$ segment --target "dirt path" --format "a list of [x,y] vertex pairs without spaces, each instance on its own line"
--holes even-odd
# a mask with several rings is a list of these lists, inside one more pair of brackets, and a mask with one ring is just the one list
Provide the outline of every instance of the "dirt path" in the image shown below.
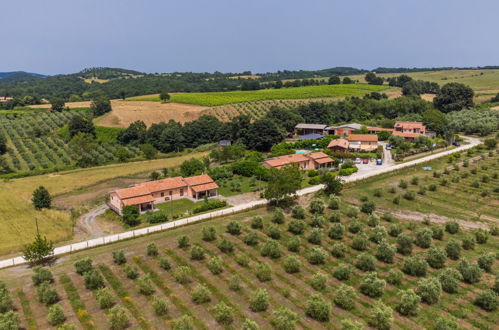
[[98,216],[103,214],[109,207],[105,204],[98,207],[79,217],[76,222],[76,228],[84,232],[91,238],[96,238],[102,236],[106,234],[102,227],[97,220]]
[[427,218],[434,223],[440,224],[444,224],[450,221],[455,221],[459,223],[461,227],[469,229],[476,229],[480,228],[484,229],[488,229],[489,227],[487,223],[481,222],[469,221],[451,218],[437,215],[432,213],[428,214],[421,213],[416,211],[400,210],[385,210],[379,210],[383,212],[388,212],[392,214],[396,218],[400,219],[413,221],[417,221],[421,222]]

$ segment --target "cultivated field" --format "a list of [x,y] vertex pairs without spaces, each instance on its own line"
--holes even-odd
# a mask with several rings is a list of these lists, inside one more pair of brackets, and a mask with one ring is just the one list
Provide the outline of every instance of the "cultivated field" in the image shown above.
[[[103,184],[109,180],[115,180],[146,172],[179,166],[185,160],[194,157],[202,157],[207,153],[192,153],[187,155],[171,158],[118,164],[68,171],[4,181],[0,185],[0,236],[0,254],[4,254],[19,251],[23,245],[31,241],[35,232],[35,217],[39,220],[40,230],[42,234],[57,242],[70,239],[73,233],[73,219],[71,219],[69,210],[65,211],[56,210],[40,211],[35,211],[31,203],[31,194],[37,186],[45,186],[53,196],[64,194],[68,194],[72,192],[83,192],[96,185],[102,185],[101,190],[94,190],[83,196],[85,201],[103,197],[111,189]],[[78,199],[72,199],[68,207],[77,208],[81,205]],[[100,197],[94,195],[100,193]]]
[[[326,208],[323,214],[312,215],[306,211],[302,230],[289,231],[290,225],[298,222],[287,215],[281,224],[272,223],[270,213],[264,208],[144,237],[76,253],[62,258],[50,268],[56,281],[48,286],[56,290],[67,323],[86,329],[109,329],[109,305],[120,306],[127,316],[129,327],[133,329],[153,329],[170,328],[182,315],[190,316],[195,329],[240,329],[246,319],[253,320],[262,329],[268,329],[276,318],[274,311],[283,306],[296,315],[296,327],[306,329],[341,329],[340,320],[347,319],[354,320],[367,327],[375,303],[381,301],[394,310],[392,329],[411,329],[432,328],[438,318],[456,318],[461,328],[493,328],[499,321],[499,315],[482,309],[472,304],[477,295],[493,285],[494,275],[484,271],[473,284],[456,280],[457,293],[439,292],[435,301],[419,303],[417,316],[405,316],[396,311],[401,290],[418,289],[420,280],[432,279],[438,283],[437,276],[444,270],[426,266],[417,274],[403,265],[411,258],[400,253],[394,253],[392,264],[376,259],[382,237],[389,246],[396,243],[396,236],[401,233],[413,238],[434,227],[386,218],[367,217],[340,201],[340,212]],[[39,302],[37,290],[31,279],[31,270],[27,267],[18,267],[0,271],[0,278],[5,281],[12,297],[23,327],[31,329],[51,329],[46,319],[49,306]],[[498,236],[489,236],[486,243],[476,244],[473,250],[461,250],[461,256],[472,261],[497,247]],[[442,238],[429,240],[432,247],[445,248],[449,242],[460,241],[472,234],[462,230],[455,234],[444,232]],[[111,303],[101,309],[96,301],[97,291],[86,288],[85,282],[108,288]],[[93,271],[82,277],[76,273],[73,263],[84,257],[93,258]],[[423,261],[430,250],[426,247],[413,246],[409,254]],[[113,264],[112,252],[124,250],[126,264]],[[215,233],[213,239],[202,234],[202,227],[213,226]],[[166,314],[157,314],[158,298],[166,302]],[[459,262],[446,257],[444,267],[455,268]],[[340,235],[330,233],[332,226],[346,228]],[[183,247],[178,247],[178,239],[185,235],[189,242]],[[216,309],[223,301],[229,313],[222,314]],[[130,266],[136,269],[138,279],[129,278]],[[263,216],[263,227],[258,226],[255,216]],[[352,293],[339,293],[344,284]],[[152,243],[157,247],[157,255],[147,246]],[[203,285],[204,294],[200,294],[199,284]],[[403,269],[408,273],[392,274]],[[324,309],[317,308],[322,300]],[[358,262],[366,257],[370,262]]]
[[[374,91],[382,91],[389,88],[386,86],[378,86],[363,84],[353,84],[351,85],[328,85],[284,88],[280,89],[268,89],[253,91],[239,91],[221,92],[199,93],[175,93],[171,95],[170,101],[179,103],[194,104],[205,106],[213,106],[263,100],[292,99],[318,98],[331,97],[361,96]],[[150,96],[129,98],[130,101],[159,101],[159,96],[155,95]]]

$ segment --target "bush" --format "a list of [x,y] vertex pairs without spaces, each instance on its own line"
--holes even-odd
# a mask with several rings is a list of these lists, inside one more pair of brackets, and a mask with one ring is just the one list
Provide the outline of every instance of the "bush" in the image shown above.
[[367,224],[371,227],[375,227],[379,225],[380,221],[380,217],[373,213],[369,215]]
[[494,291],[490,290],[487,290],[483,291],[479,294],[478,295],[473,302],[476,305],[489,312],[494,311],[498,308],[499,304],[498,298],[496,293]]
[[370,235],[369,236],[370,240],[378,244],[386,238],[388,234],[387,233],[386,229],[384,226],[378,225],[370,231]]
[[437,188],[436,184],[430,184],[428,187],[429,190],[433,192],[437,190]]
[[404,259],[402,269],[406,274],[413,276],[421,277],[426,276],[428,268],[429,265],[428,265],[427,261],[422,258],[418,255],[414,255],[416,256],[410,256]]
[[134,267],[129,265],[126,265],[124,269],[124,272],[127,278],[132,279],[136,279],[138,276],[138,272],[137,268]]
[[296,219],[304,219],[305,217],[305,210],[302,206],[298,205],[297,205],[292,208],[292,217]]
[[422,301],[428,304],[433,304],[439,301],[442,289],[440,282],[435,278],[426,278],[418,281],[417,286],[416,293],[420,296]]
[[270,221],[276,224],[283,224],[285,221],[285,216],[282,210],[283,209],[277,208],[273,211]]
[[267,240],[263,245],[260,251],[261,255],[264,257],[268,257],[274,259],[280,258],[282,254],[282,252],[279,245],[276,241],[272,240]]
[[167,271],[171,269],[171,265],[169,261],[166,257],[162,257],[160,260],[159,265],[162,269],[167,270]]
[[90,290],[94,290],[102,288],[105,286],[104,283],[103,277],[101,275],[97,270],[94,269],[87,272],[83,275],[84,279],[85,287]]
[[191,298],[194,303],[199,304],[208,303],[206,302],[212,301],[210,297],[211,293],[209,289],[205,286],[202,284],[198,284],[193,290],[191,294]]
[[389,264],[393,263],[393,260],[396,253],[396,249],[395,245],[390,244],[386,241],[384,240],[379,243],[379,244],[376,249],[376,258],[379,260]]
[[250,225],[252,229],[263,229],[263,218],[259,216],[256,216],[252,218]]
[[32,279],[34,285],[37,286],[44,282],[53,283],[54,279],[52,274],[51,271],[46,268],[38,266],[33,268],[33,272]]
[[301,263],[299,259],[297,257],[293,256],[287,256],[284,260],[283,264],[284,270],[288,273],[296,273],[300,271]]
[[432,329],[435,330],[456,330],[458,329],[458,325],[455,319],[455,318],[450,315],[446,315],[445,317],[441,317],[437,318],[434,325]]
[[322,248],[318,246],[313,246],[308,250],[307,255],[307,259],[309,263],[313,265],[324,264],[326,260],[327,256],[327,252]]
[[343,281],[348,280],[353,272],[353,268],[351,265],[347,264],[341,264],[333,273],[333,277],[337,278],[338,280]]
[[147,296],[151,295],[155,290],[149,274],[145,274],[145,275],[140,276],[137,281],[137,285],[139,289],[139,292],[144,295]]
[[402,229],[400,225],[396,224],[391,224],[393,225],[390,225],[388,232],[389,235],[393,237],[396,237],[402,233]]
[[321,322],[325,322],[330,320],[331,305],[319,294],[312,294],[307,301],[306,305],[305,314],[315,320]]
[[251,246],[255,246],[258,245],[259,241],[259,235],[254,232],[249,232],[248,235],[247,233],[243,239],[243,242],[247,245]]
[[217,304],[213,309],[213,315],[216,321],[221,324],[226,325],[232,324],[234,320],[234,309],[226,304],[222,301]]
[[118,265],[122,265],[122,264],[126,263],[126,258],[123,250],[118,250],[120,251],[114,251],[112,252],[113,262]]
[[266,289],[262,288],[261,288],[254,290],[250,297],[249,302],[250,306],[250,310],[254,312],[262,312],[267,310],[269,306],[270,296]]
[[20,322],[18,314],[12,311],[7,311],[9,312],[0,313],[0,329],[5,330],[16,330],[21,329],[20,326]]
[[457,260],[459,259],[461,255],[462,247],[461,242],[455,239],[450,239],[447,244],[445,248],[445,250],[447,254],[450,259]]
[[330,228],[328,234],[328,236],[332,239],[341,240],[343,237],[345,230],[343,224],[339,223],[334,223]]
[[205,257],[205,250],[199,245],[194,245],[191,249],[191,259],[194,260],[203,260]]
[[393,285],[397,285],[401,284],[404,277],[403,272],[397,269],[393,269],[389,271],[386,280],[387,282]]
[[480,268],[485,271],[488,272],[492,272],[492,267],[495,261],[496,257],[495,253],[491,252],[490,252],[486,254],[482,254],[478,257],[477,262]]
[[337,196],[331,196],[328,201],[328,208],[334,210],[339,210],[340,208],[340,203],[341,201],[339,197]]
[[107,309],[111,307],[115,304],[115,300],[113,295],[109,288],[102,288],[95,292],[96,299],[98,304],[101,309]]
[[228,286],[228,288],[233,291],[239,291],[241,289],[240,285],[240,281],[239,277],[235,276],[229,281]]
[[59,299],[59,297],[56,290],[50,286],[51,285],[47,282],[43,282],[37,287],[38,300],[42,303],[46,305],[50,305],[56,303]]
[[411,201],[415,200],[416,196],[414,192],[409,190],[407,191],[401,196],[405,199],[409,201]]
[[272,312],[272,318],[270,322],[274,329],[279,330],[291,330],[295,329],[295,325],[298,319],[297,314],[293,312],[289,309],[285,307],[279,307]]
[[272,277],[272,269],[269,264],[264,262],[261,262],[256,265],[256,275],[260,282],[270,281]]
[[[13,303],[12,296],[11,298],[10,294],[3,283],[4,282],[0,282],[0,314],[5,313],[11,310],[14,308]],[[45,283],[45,280],[44,282],[41,283]]]
[[376,207],[375,203],[371,201],[366,201],[361,204],[361,206],[360,210],[364,213],[368,214],[372,214],[375,211]]
[[322,291],[325,290],[326,287],[327,275],[323,273],[319,272],[315,273],[310,280],[310,286],[314,289],[318,291]]
[[369,245],[369,241],[366,234],[362,233],[358,233],[360,234],[355,235],[352,241],[352,248],[358,251],[366,251]]
[[56,326],[62,324],[66,319],[62,307],[58,304],[54,304],[48,308],[47,319],[48,323],[53,326]]
[[479,244],[484,244],[488,241],[489,235],[489,233],[485,230],[480,228],[474,231],[476,242]]
[[342,284],[338,288],[335,293],[333,300],[334,303],[339,307],[346,310],[352,310],[355,306],[355,300],[357,299],[357,295],[354,289],[350,286]]
[[457,269],[461,274],[463,278],[464,281],[471,284],[479,282],[482,275],[482,271],[478,264],[476,263],[472,263],[470,264],[467,260],[462,258],[459,262],[457,268]]
[[402,179],[402,181],[401,179],[398,185],[398,187],[402,189],[406,189],[408,186],[407,182],[406,181]]
[[[151,243],[147,245],[146,252],[147,256],[149,256],[154,257],[159,255],[158,249],[155,243]],[[180,243],[179,245],[180,248]],[[179,241],[180,242],[180,238]]]
[[341,220],[341,216],[339,212],[335,211],[336,212],[331,212],[328,219],[329,221],[330,222],[335,223],[339,223]]
[[438,247],[432,247],[427,251],[426,260],[429,265],[434,268],[439,269],[444,267],[446,259],[447,259],[447,255],[446,251]]
[[110,328],[114,330],[123,329],[127,328],[129,324],[129,320],[124,308],[120,306],[114,306],[109,310],[108,317],[108,321],[110,325]]
[[75,268],[77,273],[81,275],[93,269],[92,262],[92,261],[90,258],[86,257],[75,262],[74,265]]
[[432,238],[435,239],[442,240],[444,235],[444,231],[442,227],[434,225],[429,228],[432,230]]
[[407,290],[399,291],[398,297],[399,299],[395,309],[402,315],[407,316],[414,316],[418,314],[419,306],[421,299],[411,288]]
[[234,221],[231,221],[227,226],[227,230],[226,228],[227,233],[231,234],[236,236],[241,234],[241,226],[238,222]]
[[377,301],[373,306],[373,310],[369,318],[368,324],[374,328],[382,330],[389,330],[393,321],[393,313],[392,309],[381,302]]
[[153,309],[155,314],[158,316],[162,316],[167,314],[168,310],[168,306],[166,300],[162,298],[157,297],[153,297],[152,304]]
[[307,239],[309,243],[317,245],[320,245],[322,241],[322,230],[319,228],[315,228],[311,230]]
[[219,244],[218,247],[220,250],[221,251],[225,253],[232,253],[234,249],[235,244],[231,241],[225,238],[223,238]]
[[363,330],[364,328],[363,324],[357,321],[355,321],[348,319],[344,319],[342,320],[341,320],[342,330]]
[[227,206],[227,202],[223,200],[213,199],[209,199],[211,200],[206,201],[192,210],[192,213],[195,214],[209,211]]
[[172,321],[172,330],[194,330],[193,318],[187,315],[183,315],[183,316]]
[[448,233],[453,234],[459,233],[460,229],[459,223],[458,223],[454,221],[449,221],[445,223],[445,229]]
[[314,198],[310,203],[310,207],[309,209],[310,213],[315,214],[322,214],[324,211],[325,205],[323,200],[318,198]]
[[463,278],[460,272],[453,268],[445,268],[438,276],[438,278],[441,284],[442,290],[448,293],[455,293],[458,291],[459,283]]
[[212,256],[207,262],[207,267],[210,271],[212,274],[217,275],[223,272],[223,259],[219,256]]
[[347,247],[342,243],[335,243],[337,244],[333,244],[331,252],[332,255],[337,258],[344,258],[347,251]]
[[190,267],[186,266],[177,266],[173,271],[173,276],[176,282],[182,284],[186,284],[191,282],[191,271]]
[[286,246],[289,251],[294,252],[299,252],[301,244],[300,239],[297,237],[290,237],[286,242]]
[[363,294],[373,298],[382,296],[386,285],[386,281],[378,278],[377,273],[375,272],[370,272],[363,275],[361,279],[361,283],[359,287],[359,291]]
[[374,271],[375,269],[376,259],[371,255],[365,252],[360,254],[356,257],[355,266],[359,269],[367,272],[368,271]]
[[234,261],[235,259],[236,263],[243,267],[248,267],[250,260],[248,256],[241,254],[239,255],[234,256]]
[[281,233],[278,225],[270,225],[267,231],[267,235],[271,238],[275,240],[279,240],[281,237]]
[[416,230],[415,235],[415,244],[420,247],[423,248],[429,248],[431,245],[433,238],[432,239],[433,234],[432,230],[428,228],[424,227],[425,228],[420,228]]
[[202,229],[202,240],[208,242],[216,240],[216,230],[214,226],[204,226]]
[[356,219],[353,220],[348,223],[348,228],[349,232],[354,233],[354,234],[360,232],[362,229],[362,223]]
[[260,329],[257,323],[252,320],[246,318],[242,324],[241,326],[241,330],[258,330]]
[[289,222],[288,227],[288,231],[295,235],[301,235],[305,230],[306,226],[306,222],[302,220],[293,220]]
[[412,253],[413,245],[413,241],[411,237],[403,233],[397,236],[397,251],[402,254],[404,255],[408,255]]
[[346,215],[351,218],[353,218],[357,217],[358,213],[360,212],[359,208],[358,208],[354,206],[349,206],[346,211]]

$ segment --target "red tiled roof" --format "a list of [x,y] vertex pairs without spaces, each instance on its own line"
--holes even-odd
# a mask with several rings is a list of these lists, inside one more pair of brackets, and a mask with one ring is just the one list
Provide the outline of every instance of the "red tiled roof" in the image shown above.
[[411,129],[416,128],[424,129],[424,125],[420,122],[411,122],[397,121],[394,126],[395,127],[402,127],[407,129]]
[[315,160],[316,159],[322,158],[329,157],[328,155],[323,152],[312,152],[314,153],[306,154],[304,155],[307,157]]
[[391,128],[386,128],[372,127],[368,127],[368,130],[371,131],[387,131],[391,132],[395,130]]
[[116,193],[120,199],[124,199],[134,197],[146,195],[150,195],[150,191],[144,186],[134,186],[132,187],[116,190]]
[[268,159],[265,162],[263,162],[272,167],[278,167],[292,163],[304,162],[310,160],[303,154],[290,154],[292,155],[287,155],[283,156],[275,157]]
[[335,139],[331,140],[327,147],[330,148],[337,146],[340,147],[347,149],[349,144],[347,143],[349,142],[345,139],[339,138],[341,139]]
[[315,159],[314,161],[319,164],[323,164],[333,162],[333,158],[332,160],[329,156],[327,157],[322,158],[318,159]]
[[378,140],[378,136],[374,134],[350,134],[348,138],[349,141],[354,141],[373,142],[377,142]]
[[204,184],[193,186],[192,189],[195,192],[209,191],[208,190],[218,189],[220,187],[215,183],[213,182],[211,183]]
[[206,174],[204,174],[200,175],[186,178],[183,179],[187,184],[188,185],[192,186],[210,183],[213,183],[214,181],[210,176]]
[[396,136],[400,136],[406,138],[414,138],[419,136],[423,136],[423,134],[419,133],[402,132],[398,131],[394,131],[392,135]]
[[151,193],[161,191],[179,188],[184,187],[188,186],[187,185],[182,177],[175,177],[171,178],[167,178],[160,180],[147,182],[139,185],[137,186],[145,186]]
[[154,201],[154,198],[150,195],[144,195],[146,196],[142,196],[130,198],[122,200],[122,201],[125,206],[132,205],[137,205]]

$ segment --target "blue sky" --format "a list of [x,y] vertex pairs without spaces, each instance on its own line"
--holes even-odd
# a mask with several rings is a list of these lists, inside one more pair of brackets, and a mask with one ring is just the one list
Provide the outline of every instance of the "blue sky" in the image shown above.
[[290,69],[319,69],[337,66],[349,66],[371,69],[379,66],[394,67],[421,67],[499,65],[499,51],[497,15],[499,11],[499,0],[302,0],[177,0],[4,0],[1,5],[0,24],[0,71],[22,70],[48,74],[77,72],[86,67],[103,66],[128,68],[146,72],[192,71],[199,72],[239,72],[247,70],[262,72]]

